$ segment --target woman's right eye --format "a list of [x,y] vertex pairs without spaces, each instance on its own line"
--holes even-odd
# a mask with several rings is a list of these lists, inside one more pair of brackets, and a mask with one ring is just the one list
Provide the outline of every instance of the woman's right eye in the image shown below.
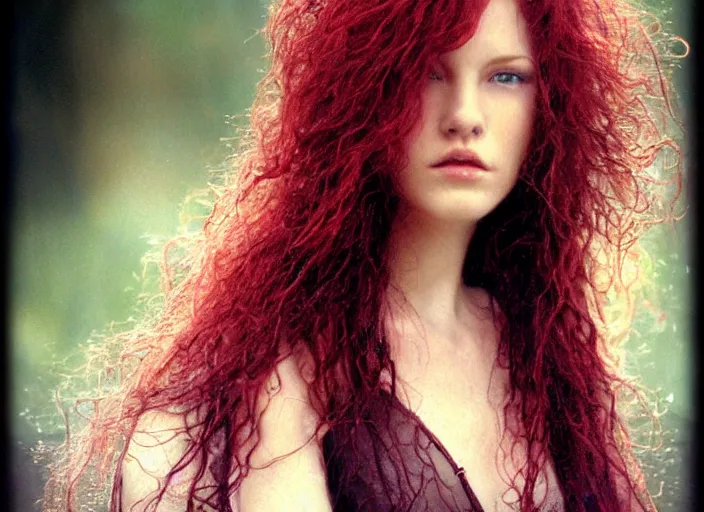
[[437,71],[433,70],[431,70],[429,76],[429,77],[431,80],[442,81],[443,79],[442,75]]

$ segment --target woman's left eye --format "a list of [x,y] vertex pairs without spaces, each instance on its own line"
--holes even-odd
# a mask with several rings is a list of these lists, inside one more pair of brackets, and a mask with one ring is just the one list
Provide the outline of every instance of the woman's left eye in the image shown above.
[[491,80],[503,84],[512,85],[516,85],[522,83],[526,81],[525,77],[519,74],[508,72],[502,72],[496,74],[492,76]]

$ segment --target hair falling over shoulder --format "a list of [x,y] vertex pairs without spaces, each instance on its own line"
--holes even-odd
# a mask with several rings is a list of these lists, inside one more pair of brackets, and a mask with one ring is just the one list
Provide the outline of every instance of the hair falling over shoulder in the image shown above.
[[[223,182],[212,187],[213,209],[196,235],[164,246],[163,299],[152,323],[112,336],[121,353],[109,370],[120,379],[114,391],[95,394],[85,428],[69,435],[47,488],[44,510],[80,510],[89,487],[112,481],[109,510],[120,510],[121,468],[139,420],[155,410],[183,415],[188,447],[163,484],[177,480],[179,469],[195,464],[195,476],[187,491],[194,511],[203,505],[222,511],[248,471],[249,456],[241,448],[257,444],[255,396],[279,361],[298,346],[306,346],[313,358],[312,398],[322,405],[324,423],[343,427],[361,417],[380,386],[381,371],[393,367],[381,325],[388,282],[386,245],[397,204],[392,177],[405,163],[404,143],[419,118],[421,88],[433,57],[458,47],[472,35],[487,0],[281,0],[273,4],[265,31],[272,66],[261,82],[240,147]],[[611,510],[624,481],[631,496],[647,507],[649,497],[633,460],[625,425],[615,410],[619,391],[633,385],[617,374],[614,356],[619,338],[607,330],[607,293],[628,299],[630,272],[626,264],[648,226],[674,218],[681,177],[680,150],[671,133],[679,129],[670,99],[668,68],[674,40],[655,30],[656,19],[619,0],[526,0],[519,2],[531,34],[539,75],[536,126],[519,182],[507,199],[480,223],[465,264],[466,283],[485,288],[497,302],[505,319],[500,349],[510,370],[511,399],[507,407],[519,411],[528,443],[546,446],[555,462],[569,510],[587,510],[577,497],[591,496],[602,510]],[[532,491],[546,458],[536,457],[525,462],[521,510],[536,509]]]

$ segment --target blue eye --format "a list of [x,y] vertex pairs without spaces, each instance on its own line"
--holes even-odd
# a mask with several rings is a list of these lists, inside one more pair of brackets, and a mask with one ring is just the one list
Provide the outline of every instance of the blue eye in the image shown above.
[[501,84],[512,85],[517,85],[525,82],[526,78],[521,75],[515,73],[507,72],[501,72],[492,76],[491,80]]

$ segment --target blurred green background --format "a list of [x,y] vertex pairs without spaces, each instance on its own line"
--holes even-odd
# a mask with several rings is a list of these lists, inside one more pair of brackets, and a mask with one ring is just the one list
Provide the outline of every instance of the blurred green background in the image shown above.
[[[266,67],[264,43],[256,32],[265,23],[266,0],[204,0],[194,1],[108,0],[36,1],[15,4],[16,20],[13,121],[17,162],[12,216],[10,333],[11,337],[11,422],[15,510],[35,510],[45,475],[44,466],[32,462],[32,451],[38,441],[49,444],[62,440],[63,433],[52,402],[58,379],[56,362],[80,361],[79,344],[132,314],[139,287],[140,260],[152,240],[176,234],[180,206],[189,191],[206,185],[209,168],[220,166],[229,149],[224,141],[235,134],[228,116],[244,114],[252,101],[256,84]],[[647,270],[653,285],[640,308],[634,333],[628,346],[646,385],[658,389],[669,412],[660,417],[665,431],[665,447],[655,455],[646,455],[649,479],[655,492],[664,481],[663,495],[655,499],[663,511],[684,509],[692,410],[690,378],[692,305],[689,219],[672,228],[660,228],[647,239],[652,259]],[[666,30],[689,37],[689,0],[649,3],[665,14]],[[689,123],[689,63],[685,60],[675,76],[685,123]]]

